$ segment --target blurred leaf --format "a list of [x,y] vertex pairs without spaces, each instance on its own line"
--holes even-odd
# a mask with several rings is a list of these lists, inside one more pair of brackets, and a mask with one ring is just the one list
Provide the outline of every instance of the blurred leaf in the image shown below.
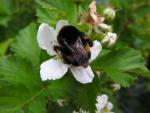
[[40,60],[40,48],[38,46],[36,36],[37,38],[37,26],[35,24],[31,24],[25,28],[19,32],[19,33],[16,38],[16,41],[13,43],[12,48],[12,49],[16,55],[21,57],[24,58],[25,58],[31,62],[32,64],[37,66],[38,64],[39,66]]
[[4,54],[7,52],[8,48],[10,45],[12,41],[12,39],[9,39],[1,43],[0,44],[0,56],[6,55]]
[[126,73],[122,71],[113,69],[106,69],[104,70],[108,76],[110,76],[111,79],[115,82],[120,84],[125,87],[129,87],[130,85],[133,81],[134,80],[137,78],[131,75],[133,74]]
[[14,9],[13,5],[13,1],[11,0],[0,0],[0,24],[6,26],[8,22],[11,18],[12,13]]

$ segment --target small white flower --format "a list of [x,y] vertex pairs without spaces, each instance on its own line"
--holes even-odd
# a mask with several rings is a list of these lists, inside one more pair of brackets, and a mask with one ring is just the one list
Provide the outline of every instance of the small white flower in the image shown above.
[[106,17],[106,18],[110,19],[114,19],[116,14],[114,9],[110,8],[106,8],[104,11],[104,13],[103,13]]
[[111,46],[116,42],[117,38],[117,37],[116,33],[114,33],[108,32],[101,42],[104,43],[108,43],[108,47]]
[[[92,82],[94,75],[94,74],[90,66],[88,66],[85,68],[81,66],[76,66],[65,64],[64,65],[63,59],[61,59],[57,52],[53,49],[55,45],[59,46],[58,42],[57,41],[57,36],[62,27],[66,26],[68,25],[68,21],[64,20],[61,20],[57,23],[55,31],[54,28],[49,26],[48,24],[44,23],[40,25],[37,35],[37,39],[38,41],[39,47],[47,51],[48,54],[52,56],[57,56],[60,58],[52,58],[42,63],[40,67],[40,73],[42,80],[55,80],[60,78],[63,77],[68,70],[68,68],[70,69],[74,76],[76,80],[83,84]],[[100,42],[94,40],[93,45],[90,49],[91,53],[91,59],[90,61],[94,60],[97,56],[101,50],[102,47],[101,46]]]
[[104,94],[100,96],[97,96],[97,97],[96,101],[97,99],[96,107],[96,113],[114,113],[112,112],[111,111],[113,107],[113,104],[112,103],[108,101],[108,96],[105,94]]
[[97,113],[101,112],[107,104],[108,100],[108,96],[105,94],[102,95],[97,97],[96,101],[97,101],[96,105],[97,111]]

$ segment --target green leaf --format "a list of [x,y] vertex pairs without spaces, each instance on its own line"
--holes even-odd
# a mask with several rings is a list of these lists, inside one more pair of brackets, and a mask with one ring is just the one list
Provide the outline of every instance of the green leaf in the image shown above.
[[[24,107],[29,104],[29,108],[27,109],[30,109],[30,107],[33,107],[31,111],[35,110],[34,105],[32,105],[36,103],[36,106],[42,109],[45,109],[44,105],[45,105],[46,104],[44,100],[42,99],[38,100],[38,97],[43,93],[45,89],[39,89],[29,90],[21,86],[14,87],[8,86],[9,87],[4,86],[6,87],[0,88],[0,113],[24,113]],[[39,111],[40,112],[29,112],[32,113],[44,113]],[[43,105],[38,103],[40,102],[39,101],[41,102],[39,103],[43,103]],[[36,109],[38,109],[37,107]]]
[[0,59],[0,74],[2,77],[0,79],[7,82],[16,85],[14,84],[19,84],[23,85],[28,88],[30,89],[34,89],[34,88],[42,86],[41,85],[41,81],[38,73],[37,73],[35,68],[33,68],[31,64],[26,62],[27,61],[22,60],[18,58],[7,58],[5,57]]
[[13,4],[14,5],[12,0],[6,0],[8,1],[4,0],[0,0],[0,24],[6,26],[9,20],[10,20],[14,10]]
[[[134,76],[128,76],[132,74],[128,73],[126,73],[130,71],[134,72],[133,70],[141,70],[141,71],[149,73],[148,69],[145,66],[144,58],[141,55],[139,51],[129,48],[122,48],[120,49],[114,50],[105,54],[102,54],[104,55],[98,57],[92,64],[93,68],[97,69],[102,70],[107,73],[107,75],[111,77],[112,80],[119,83],[125,87],[129,86],[132,80],[134,80]],[[135,71],[136,74],[137,71]]]
[[7,39],[7,40],[1,43],[0,44],[0,56],[6,55],[4,54],[7,52],[8,48],[10,45],[12,41],[12,39]]
[[85,110],[91,112],[89,113],[94,113],[96,108],[95,106],[97,94],[100,94],[100,88],[101,90],[100,86],[99,82],[100,84],[100,82],[96,76],[95,77],[92,83],[88,84],[84,84],[83,86],[83,84],[78,86],[78,88],[75,94],[74,95],[74,102],[76,106],[77,109],[78,107],[78,110],[81,108]]
[[40,48],[38,47],[37,38],[36,40],[37,34],[37,26],[35,24],[31,24],[25,28],[19,32],[19,33],[16,38],[16,40],[13,44],[12,47],[13,52],[18,56],[24,58],[25,58],[30,61],[33,65],[39,65],[40,61]]
[[72,96],[72,95],[75,91],[77,87],[75,86],[77,85],[75,80],[74,79],[71,74],[67,74],[62,78],[58,80],[52,81],[50,81],[50,82],[47,89],[47,95],[48,95],[54,100],[58,99],[67,98],[71,96]]
[[106,69],[104,70],[106,73],[113,81],[118,83],[125,87],[129,87],[132,82],[132,81],[136,79],[136,77],[135,77],[130,74],[119,70],[111,69]]
[[[66,19],[70,21],[71,22],[76,22],[77,18],[77,11],[76,6],[72,0],[63,0],[65,1],[57,0],[37,0],[37,2],[39,5],[39,7],[37,11],[37,14],[39,22],[42,23],[44,22],[47,23],[54,25],[55,25],[58,20],[62,19]],[[68,6],[70,6],[72,7],[69,7],[69,11],[68,9]]]
[[38,98],[31,102],[26,108],[25,113],[46,113],[46,106],[47,100],[46,99],[42,97],[38,97]]

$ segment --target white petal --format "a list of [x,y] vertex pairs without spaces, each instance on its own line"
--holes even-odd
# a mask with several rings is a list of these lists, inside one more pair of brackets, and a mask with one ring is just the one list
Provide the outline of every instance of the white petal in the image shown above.
[[68,21],[66,20],[60,20],[57,22],[56,29],[55,29],[57,36],[62,27],[69,25]]
[[38,30],[37,37],[38,42],[39,46],[40,47],[45,50],[51,55],[55,55],[56,53],[53,49],[54,45],[57,45],[57,41],[56,34],[53,28],[54,27],[49,27],[49,25],[44,23],[42,24],[41,24]]
[[97,110],[97,111],[101,111],[107,104],[108,100],[108,96],[104,94],[102,95],[97,97],[96,101],[97,100],[96,106]]
[[101,43],[95,40],[93,43],[93,47],[90,48],[91,52],[91,57],[90,61],[94,60],[99,54],[101,52],[102,48]]
[[91,83],[94,77],[94,74],[90,66],[89,66],[86,68],[85,68],[81,66],[71,66],[70,69],[73,74],[73,75],[78,82],[79,80],[79,82],[84,84],[89,83]]
[[116,33],[113,33],[112,38],[111,36],[109,46],[113,46],[111,45],[115,44],[116,40],[117,40],[117,36]]
[[108,102],[106,107],[108,110],[112,110],[113,106],[114,105],[110,102]]
[[40,73],[42,80],[53,80],[58,79],[64,76],[64,75],[67,71],[68,69],[68,65],[64,64],[61,60],[49,59],[51,60],[45,61],[45,62],[41,64],[40,69],[41,67],[40,72]]

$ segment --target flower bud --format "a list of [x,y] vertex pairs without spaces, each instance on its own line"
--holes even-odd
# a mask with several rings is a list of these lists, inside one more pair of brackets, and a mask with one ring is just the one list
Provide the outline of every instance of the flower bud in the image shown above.
[[110,8],[107,8],[105,9],[103,15],[104,13],[104,17],[105,15],[107,19],[109,19],[113,20],[114,19],[116,14],[114,9]]
[[98,69],[96,72],[96,73],[99,78],[101,74],[101,73]]
[[63,106],[65,105],[63,104],[67,101],[64,99],[57,99],[57,101],[58,105],[62,107]]
[[111,45],[115,44],[116,40],[117,40],[117,36],[116,33],[114,33],[108,32],[106,36],[105,36],[101,42],[101,43],[105,44],[103,43],[108,43],[108,47],[113,46]]
[[121,87],[120,84],[116,83],[112,85],[114,91],[116,91],[120,90]]
[[98,24],[99,26],[100,27],[106,31],[110,31],[112,27],[104,23],[100,23],[102,24]]

